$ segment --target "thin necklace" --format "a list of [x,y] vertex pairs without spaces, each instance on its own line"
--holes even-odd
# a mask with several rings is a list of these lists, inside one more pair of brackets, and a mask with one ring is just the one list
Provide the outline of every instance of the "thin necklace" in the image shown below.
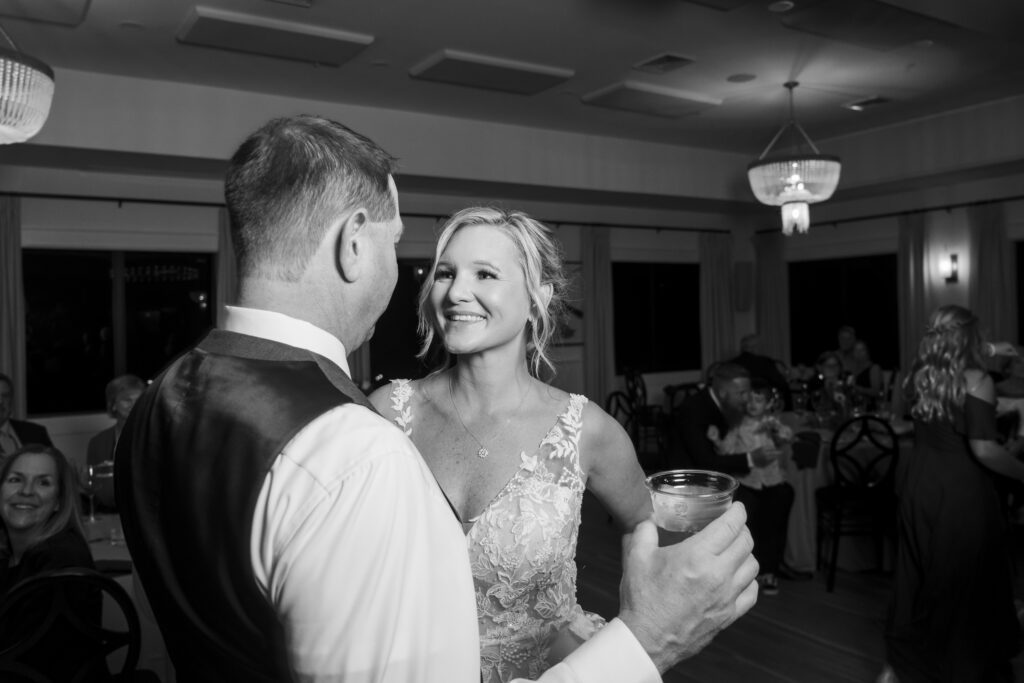
[[[454,400],[452,385],[452,375],[450,374],[448,380],[449,397],[456,415],[465,432],[471,436],[478,445],[480,449],[475,454],[480,458],[487,458],[490,453],[484,444],[468,427],[462,417],[457,405]],[[528,392],[528,388],[523,394],[517,407],[489,439],[491,441],[497,438],[502,432],[511,422],[513,417],[518,413],[525,401]]]

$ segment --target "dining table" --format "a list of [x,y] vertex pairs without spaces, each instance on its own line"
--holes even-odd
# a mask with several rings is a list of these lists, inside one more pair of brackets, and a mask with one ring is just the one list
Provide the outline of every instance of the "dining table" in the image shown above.
[[[779,419],[797,434],[816,434],[820,439],[817,456],[811,461],[792,457],[792,449],[784,449],[781,463],[787,479],[794,491],[794,500],[789,517],[783,561],[790,569],[805,573],[814,573],[818,570],[817,556],[818,548],[817,509],[816,493],[820,488],[830,485],[834,479],[830,457],[830,448],[839,420],[821,418],[812,412],[784,412]],[[873,539],[866,537],[844,537],[840,545],[837,566],[847,571],[864,571],[877,568],[892,568],[895,547],[883,548],[883,557],[879,559]],[[881,416],[890,423],[901,447],[912,434],[912,423],[887,415]]]

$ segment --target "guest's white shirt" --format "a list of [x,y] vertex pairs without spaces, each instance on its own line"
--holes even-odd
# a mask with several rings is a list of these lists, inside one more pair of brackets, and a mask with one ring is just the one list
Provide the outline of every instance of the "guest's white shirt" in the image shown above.
[[[258,497],[251,538],[251,560],[257,581],[281,617],[286,631],[291,663],[300,681],[424,683],[477,683],[480,679],[477,616],[464,533],[427,467],[406,434],[374,412],[353,402],[328,411],[301,430],[274,461]],[[584,645],[538,679],[546,683],[652,683],[661,680],[652,662],[623,622],[615,619]],[[337,338],[309,323],[277,313],[228,306],[224,329],[314,351],[349,372],[344,346]]]

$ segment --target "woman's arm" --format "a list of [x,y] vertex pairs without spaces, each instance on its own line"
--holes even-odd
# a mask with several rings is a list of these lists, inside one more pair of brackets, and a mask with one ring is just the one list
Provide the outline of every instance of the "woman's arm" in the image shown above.
[[[1022,442],[1017,442],[1010,450],[992,439],[970,439],[969,443],[972,451],[980,463],[991,470],[1005,476],[1024,481],[1024,464],[1015,457],[1020,453],[1020,446]],[[968,394],[994,406],[995,402],[994,384],[989,374],[974,370],[967,370],[965,374]]]
[[583,427],[580,442],[580,464],[587,477],[587,486],[596,496],[624,531],[630,531],[640,522],[648,518],[652,512],[651,498],[645,483],[645,476],[638,463],[634,447],[621,425],[593,402],[588,402],[585,407],[582,421]]

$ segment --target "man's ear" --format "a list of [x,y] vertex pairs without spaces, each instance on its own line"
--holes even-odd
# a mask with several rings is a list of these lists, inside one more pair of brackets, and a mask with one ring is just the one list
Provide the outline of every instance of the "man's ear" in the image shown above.
[[368,236],[369,220],[365,209],[359,208],[352,212],[342,219],[337,229],[335,252],[336,256],[336,264],[339,275],[347,282],[352,282],[358,279],[365,271],[368,266],[367,258],[370,247]]

